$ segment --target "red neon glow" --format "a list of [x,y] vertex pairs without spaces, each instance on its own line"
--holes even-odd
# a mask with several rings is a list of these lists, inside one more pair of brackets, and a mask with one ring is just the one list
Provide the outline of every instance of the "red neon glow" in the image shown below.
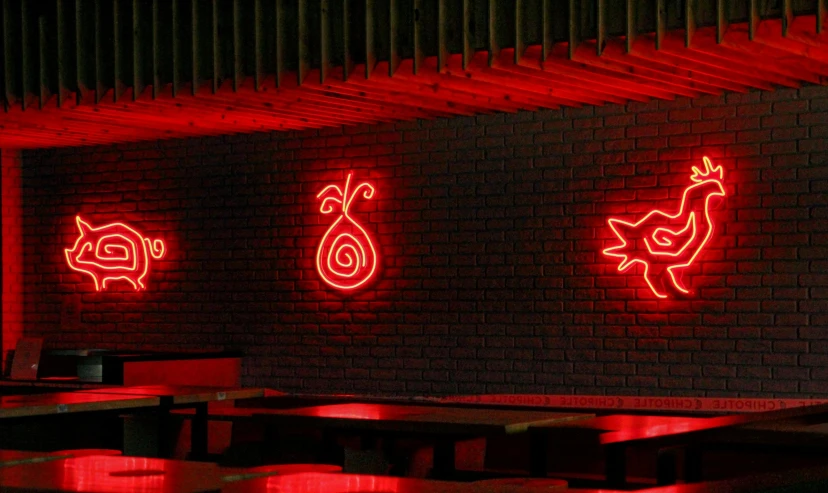
[[714,167],[708,157],[703,157],[704,171],[692,166],[691,184],[684,191],[679,209],[674,215],[658,210],[651,211],[636,223],[627,222],[617,218],[609,218],[608,224],[620,242],[602,251],[606,256],[622,258],[618,271],[625,271],[637,263],[644,265],[644,278],[653,293],[660,298],[667,298],[665,278],[677,291],[688,294],[689,290],[683,285],[682,276],[684,269],[692,265],[713,235],[714,225],[710,215],[710,202],[713,197],[725,197],[722,166]]
[[144,281],[149,269],[150,258],[161,259],[165,254],[166,248],[164,242],[159,239],[152,240],[146,238],[130,227],[121,223],[114,223],[94,228],[77,216],[76,220],[80,234],[73,247],[64,251],[70,269],[90,275],[94,281],[96,290],[100,291],[106,289],[108,281],[124,280],[130,283],[136,291],[145,289]]
[[300,473],[300,474],[269,476],[266,481],[266,492],[296,493],[315,493],[319,492],[334,493],[366,493],[370,492],[385,493],[414,493],[424,490],[422,480],[384,476],[345,474]]
[[342,290],[353,290],[365,284],[373,278],[377,267],[377,254],[370,237],[364,228],[350,216],[349,210],[355,198],[361,193],[363,198],[370,199],[374,196],[375,190],[370,184],[363,182],[351,189],[352,174],[348,173],[344,189],[333,184],[326,186],[316,197],[323,200],[319,211],[324,214],[339,212],[340,214],[324,235],[317,250],[316,259],[316,268],[322,279],[332,287]]
[[63,471],[59,486],[66,491],[111,491],[134,492],[151,492],[174,491],[177,482],[181,486],[181,479],[175,474],[171,474],[166,461],[157,459],[132,457],[122,457],[88,456],[89,457],[71,458],[59,463]]

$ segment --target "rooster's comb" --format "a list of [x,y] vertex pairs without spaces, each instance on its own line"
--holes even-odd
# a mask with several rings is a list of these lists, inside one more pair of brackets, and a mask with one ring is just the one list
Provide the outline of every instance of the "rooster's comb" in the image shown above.
[[705,156],[703,160],[705,166],[704,170],[701,170],[695,166],[692,167],[693,174],[691,176],[691,180],[696,183],[699,183],[708,179],[714,179],[719,181],[723,181],[723,168],[719,165],[714,167],[709,158]]

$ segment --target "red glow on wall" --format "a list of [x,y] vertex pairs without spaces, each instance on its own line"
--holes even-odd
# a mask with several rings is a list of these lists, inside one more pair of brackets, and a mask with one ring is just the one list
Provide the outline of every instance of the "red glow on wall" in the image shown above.
[[152,240],[144,237],[134,229],[122,223],[114,223],[94,228],[77,216],[76,220],[80,234],[72,248],[64,250],[70,269],[90,275],[93,279],[97,291],[105,290],[109,281],[122,280],[129,282],[136,291],[145,289],[144,281],[149,269],[150,258],[161,259],[165,254],[166,248],[164,242],[159,239]]
[[377,264],[377,254],[369,234],[349,213],[354,200],[361,194],[364,199],[372,199],[376,189],[365,181],[351,188],[352,173],[348,173],[344,189],[335,184],[327,185],[316,197],[323,200],[319,211],[324,214],[339,213],[337,218],[325,233],[317,250],[316,259],[316,267],[319,274],[326,283],[337,289],[346,291],[356,289],[371,280],[376,272]]
[[608,223],[619,242],[602,251],[605,255],[622,259],[617,270],[624,272],[637,263],[644,265],[644,278],[653,293],[660,298],[667,298],[665,279],[677,290],[685,294],[690,293],[681,280],[685,269],[694,263],[713,235],[714,224],[710,216],[710,201],[715,197],[725,197],[722,166],[713,166],[709,158],[703,157],[704,169],[692,168],[691,183],[683,192],[680,207],[674,215],[654,209],[634,224],[617,218],[609,218]]

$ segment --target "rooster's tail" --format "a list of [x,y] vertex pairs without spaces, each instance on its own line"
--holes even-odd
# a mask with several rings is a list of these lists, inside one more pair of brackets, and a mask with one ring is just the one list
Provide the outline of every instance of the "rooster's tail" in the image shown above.
[[613,245],[603,250],[603,253],[608,256],[617,257],[623,259],[618,268],[619,272],[625,270],[633,264],[632,252],[635,242],[631,238],[633,235],[634,225],[617,219],[609,219],[608,224],[616,236],[619,241]]

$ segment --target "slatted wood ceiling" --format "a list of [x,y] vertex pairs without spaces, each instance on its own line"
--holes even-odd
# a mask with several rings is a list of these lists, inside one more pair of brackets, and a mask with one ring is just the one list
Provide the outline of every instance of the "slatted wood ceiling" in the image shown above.
[[825,83],[828,76],[828,36],[825,31],[826,0],[55,0],[2,0],[0,149],[88,145],[176,137],[279,130],[296,130],[354,124],[639,101]]

